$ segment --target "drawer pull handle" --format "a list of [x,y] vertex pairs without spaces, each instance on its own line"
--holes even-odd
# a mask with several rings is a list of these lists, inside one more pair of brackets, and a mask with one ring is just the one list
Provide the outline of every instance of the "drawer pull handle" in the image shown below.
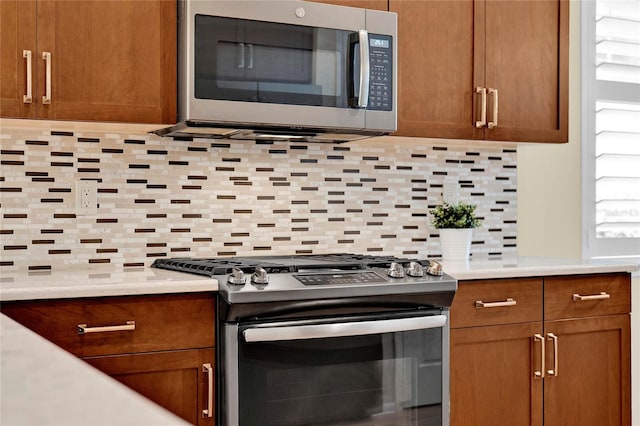
[[508,298],[504,301],[496,302],[490,302],[476,301],[475,303],[475,307],[478,308],[489,308],[514,306],[518,303],[512,298]]
[[596,300],[600,300],[609,299],[611,295],[605,292],[600,292],[599,294],[591,295],[587,295],[573,294],[572,298],[574,302],[575,301],[583,301]]
[[553,344],[553,360],[554,364],[552,369],[547,370],[547,374],[550,376],[558,376],[558,338],[555,334],[551,333],[547,333],[547,340],[551,340]]
[[87,324],[80,324],[76,327],[78,327],[78,334],[97,333],[101,332],[122,331],[131,331],[135,330],[135,321],[127,321],[125,325],[110,326],[92,327],[88,327]]
[[487,89],[483,87],[476,87],[476,93],[481,95],[481,116],[480,120],[475,122],[475,127],[478,128],[484,127],[486,124],[486,118],[487,96]]
[[493,95],[494,99],[493,108],[493,120],[488,122],[488,127],[489,129],[493,129],[497,127],[498,125],[498,104],[499,100],[498,95],[498,89],[490,88],[489,87],[488,92],[489,95]]
[[207,374],[208,386],[208,390],[207,409],[202,410],[202,414],[203,418],[211,418],[213,413],[213,371],[212,367],[210,363],[205,363],[207,364],[203,364],[203,372]]
[[537,378],[544,378],[545,374],[545,338],[540,334],[535,334],[534,337],[534,341],[539,341],[541,345],[540,358],[541,359],[540,364],[540,369],[534,371],[534,377]]

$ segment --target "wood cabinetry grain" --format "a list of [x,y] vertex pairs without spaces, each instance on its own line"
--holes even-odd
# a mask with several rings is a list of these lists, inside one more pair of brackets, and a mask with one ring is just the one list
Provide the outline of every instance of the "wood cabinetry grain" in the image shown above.
[[389,0],[390,10],[398,13],[399,95],[397,135],[404,136],[534,142],[567,142],[568,133],[568,0],[503,2],[477,0],[431,1]]
[[[0,95],[0,116],[52,119],[131,122],[150,123],[172,123],[176,122],[177,18],[176,2],[159,0],[139,1],[60,1],[39,0],[35,1],[0,1],[0,15],[2,19],[2,83]],[[31,104],[24,104],[22,96],[26,89],[26,62],[22,55],[23,50],[31,50],[33,100]],[[46,80],[47,68],[43,56],[44,51],[50,54],[50,83]],[[49,89],[51,93],[51,103],[43,102],[42,97]],[[139,24],[144,16],[144,25]]]
[[[502,280],[461,281],[451,309],[451,425],[493,425],[497,424],[546,425],[630,425],[630,273],[616,273]],[[476,307],[475,300],[502,301],[507,298],[517,301],[515,305],[487,308]],[[608,294],[607,298],[574,300],[573,294],[600,296],[602,292]]]
[[[193,424],[207,426],[215,424],[215,413],[210,418],[202,415],[203,409],[208,409],[209,397],[214,401],[215,386],[209,386],[209,373],[202,367],[206,364],[213,369],[215,365],[215,295],[208,293],[194,293],[145,296],[133,296],[55,300],[8,302],[0,304],[1,312],[61,347]],[[134,329],[110,331],[99,327],[118,327],[132,322],[136,324]],[[94,332],[84,333],[79,332],[79,325],[99,329]]]

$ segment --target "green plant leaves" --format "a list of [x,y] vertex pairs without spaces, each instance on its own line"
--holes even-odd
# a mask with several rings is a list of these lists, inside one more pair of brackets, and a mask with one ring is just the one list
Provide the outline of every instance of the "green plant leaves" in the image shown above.
[[458,229],[463,228],[476,228],[480,226],[480,220],[475,215],[475,210],[477,206],[472,204],[459,203],[454,205],[446,203],[429,211],[432,216],[432,225],[435,229],[448,228],[454,228]]

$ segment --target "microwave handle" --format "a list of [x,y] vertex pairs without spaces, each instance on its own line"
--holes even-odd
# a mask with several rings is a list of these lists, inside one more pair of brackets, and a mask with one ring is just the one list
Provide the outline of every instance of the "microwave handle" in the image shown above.
[[360,87],[358,101],[358,107],[364,109],[368,106],[370,77],[370,62],[369,49],[368,32],[365,30],[359,30],[360,56]]
[[444,315],[432,315],[395,319],[387,319],[336,323],[304,325],[265,327],[248,328],[242,333],[246,343],[314,339],[367,335],[437,328],[445,326],[448,318]]
[[[370,67],[369,57],[368,34],[366,30],[361,30],[357,33],[354,32],[349,35],[349,47],[347,73],[347,81],[348,103],[349,107],[363,109],[367,107],[369,95]],[[358,92],[356,95],[356,76],[359,76],[359,85]],[[356,46],[359,46],[359,56],[356,58]],[[356,59],[360,68],[356,70]]]

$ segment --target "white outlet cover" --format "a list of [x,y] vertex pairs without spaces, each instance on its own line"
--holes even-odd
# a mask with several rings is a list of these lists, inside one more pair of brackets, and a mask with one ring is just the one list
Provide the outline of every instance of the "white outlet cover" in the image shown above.
[[97,214],[97,209],[98,205],[97,200],[97,180],[80,180],[76,182],[75,205],[76,215],[93,215]]

